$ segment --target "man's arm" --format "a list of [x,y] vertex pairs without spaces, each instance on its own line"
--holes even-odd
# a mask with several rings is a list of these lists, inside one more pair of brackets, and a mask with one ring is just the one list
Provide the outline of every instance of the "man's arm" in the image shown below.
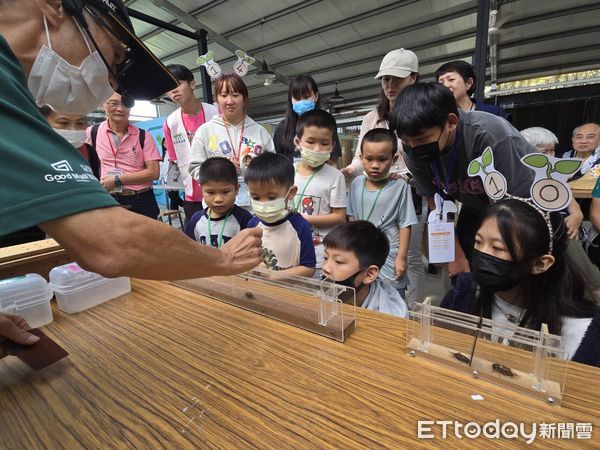
[[[140,184],[153,181],[159,178],[160,170],[159,161],[145,161],[145,169],[138,172],[124,174],[119,177],[123,185],[131,185]],[[115,182],[114,184],[115,176],[113,175],[108,175],[102,178],[101,183],[106,190],[110,192],[115,189]]]
[[41,228],[58,242],[83,268],[111,278],[122,276],[150,279],[165,280],[185,279],[218,275],[229,275],[244,272],[256,266],[261,261],[262,251],[261,242],[262,228],[245,229],[219,249],[196,243],[180,231],[160,222],[128,211],[120,207],[108,207],[88,211],[68,216],[40,224]]
[[407,256],[411,235],[411,226],[407,227],[399,228],[399,233],[398,252],[395,261],[395,274],[398,279],[402,278],[406,274],[407,268]]

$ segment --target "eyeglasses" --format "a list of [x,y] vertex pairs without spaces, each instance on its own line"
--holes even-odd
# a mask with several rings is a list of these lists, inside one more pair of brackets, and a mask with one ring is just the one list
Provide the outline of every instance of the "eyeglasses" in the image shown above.
[[122,102],[112,101],[107,101],[105,105],[111,109],[116,109],[120,107],[123,108],[125,108],[124,104]]
[[[110,33],[113,38],[117,41],[124,51],[124,57],[122,62],[117,65],[117,76],[122,77],[128,69],[130,69],[134,62],[132,51],[129,45],[124,42],[122,38],[122,33],[117,32],[98,12],[86,5],[85,9],[95,22],[100,26]],[[90,33],[88,33],[99,53],[107,66],[108,65],[104,57],[101,53],[96,43]]]

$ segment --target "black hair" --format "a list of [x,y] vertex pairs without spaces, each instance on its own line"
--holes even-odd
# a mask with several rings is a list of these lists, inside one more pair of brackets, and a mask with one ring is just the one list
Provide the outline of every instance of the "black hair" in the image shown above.
[[390,246],[387,236],[371,222],[363,220],[358,220],[341,224],[332,229],[326,236],[323,241],[325,248],[329,248],[348,251],[352,251],[358,259],[361,271],[372,265],[376,265],[380,270],[386,262]]
[[325,128],[331,131],[333,139],[337,126],[335,119],[330,113],[324,110],[317,109],[309,111],[300,116],[297,121],[295,134],[298,138],[302,138],[303,134],[304,128],[312,126],[320,128]]
[[44,106],[38,107],[39,112],[44,116],[47,120],[54,111],[51,107],[47,105],[42,105]]
[[181,81],[185,81],[190,82],[194,81],[194,76],[191,70],[185,66],[180,64],[172,64],[165,66],[171,73],[174,77]]
[[200,165],[198,181],[201,185],[210,182],[221,182],[230,183],[237,186],[238,182],[237,171],[235,166],[229,159],[222,157],[210,157]]
[[472,84],[467,93],[469,97],[475,92],[476,88],[476,75],[474,69],[472,65],[464,61],[460,60],[456,60],[444,64],[438,68],[435,72],[435,78],[437,82],[440,76],[450,72],[455,72],[459,74],[465,83],[466,83],[470,77],[472,80]]
[[[389,122],[390,116],[391,111],[390,102],[385,93],[383,87],[380,87],[378,97],[378,102],[376,108],[378,116],[378,120],[377,124],[387,122]],[[419,83],[419,72],[413,72],[408,76],[416,78],[413,84]]]
[[[293,156],[293,151],[295,147],[294,142],[294,138],[296,134],[296,127],[298,119],[298,115],[293,111],[292,98],[299,99],[306,98],[319,93],[317,84],[310,75],[300,74],[291,81],[288,91],[288,95],[286,107],[286,113],[285,118],[280,125],[282,136],[282,140],[285,144],[285,155],[291,159]],[[318,96],[315,107],[315,109],[320,109],[320,96]]]
[[293,165],[288,158],[283,155],[270,152],[265,152],[252,159],[248,166],[245,176],[245,181],[248,183],[254,182],[262,184],[272,184],[285,186],[287,188],[291,187],[294,183],[295,173]]
[[397,97],[390,119],[390,129],[396,132],[399,138],[414,137],[426,130],[435,127],[443,127],[448,120],[448,115],[452,113],[458,116],[458,111],[455,99],[450,90],[441,84],[435,82],[413,84],[405,88]]
[[392,152],[392,158],[394,158],[396,154],[397,150],[397,138],[394,132],[384,128],[375,128],[368,131],[363,137],[361,144],[361,155],[363,152],[364,144],[370,142],[372,143],[389,142]]
[[[512,260],[517,262],[520,277],[519,294],[526,312],[519,325],[539,331],[542,324],[547,324],[551,334],[561,334],[562,316],[575,317],[590,317],[594,315],[595,304],[590,300],[585,298],[585,281],[582,274],[577,269],[570,257],[565,253],[568,240],[565,224],[560,213],[550,213],[550,219],[554,232],[552,242],[552,253],[556,262],[544,273],[532,274],[534,266],[539,257],[549,253],[549,230],[544,217],[532,206],[520,200],[510,199],[495,203],[480,218],[477,229],[488,219],[495,219],[501,236]],[[491,317],[491,309],[494,299],[494,293],[480,288],[473,309],[473,314]]]

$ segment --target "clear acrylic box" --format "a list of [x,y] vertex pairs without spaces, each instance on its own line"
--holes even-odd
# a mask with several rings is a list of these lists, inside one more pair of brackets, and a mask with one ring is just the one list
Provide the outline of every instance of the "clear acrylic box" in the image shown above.
[[417,303],[409,315],[407,335],[407,349],[411,356],[424,357],[453,369],[469,373],[473,376],[543,400],[553,404],[560,404],[562,400],[568,363],[562,337],[548,333],[547,326],[543,325],[540,331],[533,330],[503,323],[430,305],[429,299],[422,303]]

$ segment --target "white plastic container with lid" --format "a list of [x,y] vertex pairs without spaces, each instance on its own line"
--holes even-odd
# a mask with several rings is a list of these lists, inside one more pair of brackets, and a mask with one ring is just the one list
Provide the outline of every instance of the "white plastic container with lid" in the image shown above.
[[130,292],[130,278],[124,277],[109,279],[95,273],[82,270],[75,262],[52,268],[49,275],[50,281],[50,288],[54,291],[59,309],[69,314],[77,313],[93,307],[123,294]]
[[50,301],[53,295],[52,291],[49,287],[45,279],[39,274],[32,273],[26,275],[0,280],[0,311],[21,316],[25,319],[30,327],[35,328],[44,326],[52,322],[53,318]]

